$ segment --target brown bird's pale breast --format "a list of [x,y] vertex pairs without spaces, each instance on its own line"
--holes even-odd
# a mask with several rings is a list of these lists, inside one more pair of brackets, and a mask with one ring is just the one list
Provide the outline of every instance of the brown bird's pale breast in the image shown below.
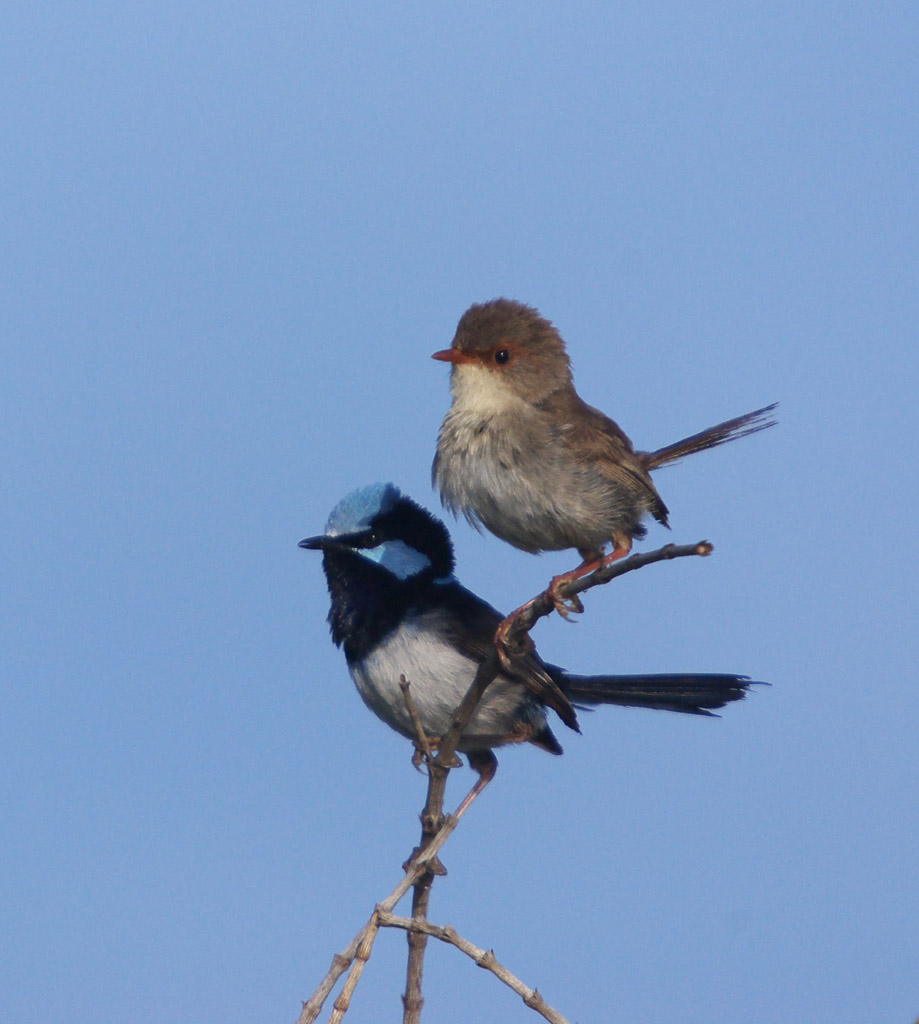
[[[469,402],[463,390],[454,388],[454,403],[442,425],[432,474],[445,506],[517,547],[530,552],[567,549],[600,550],[617,534],[640,535],[640,521],[646,512],[664,508],[648,476],[637,459],[626,436],[611,422],[574,396],[552,396],[552,401],[533,404],[504,395],[503,408],[495,412],[495,403],[480,403],[481,391]],[[606,430],[584,429],[585,420],[600,416],[608,426]],[[565,407],[573,398],[584,410]]]

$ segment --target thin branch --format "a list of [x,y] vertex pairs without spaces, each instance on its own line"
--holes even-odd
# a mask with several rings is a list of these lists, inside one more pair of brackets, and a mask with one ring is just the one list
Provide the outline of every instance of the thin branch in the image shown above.
[[312,1024],[317,1018],[326,999],[337,981],[351,965],[364,939],[375,927],[378,912],[391,912],[401,899],[435,860],[439,852],[459,822],[461,815],[448,814],[443,816],[440,827],[432,840],[424,850],[416,850],[406,866],[406,874],[396,887],[377,907],[373,915],[344,950],[334,956],[329,971],[308,1001],[304,1002],[296,1024]]
[[[706,557],[712,553],[713,545],[707,541],[701,541],[695,544],[678,545],[670,544],[658,549],[634,554],[623,560],[609,564],[585,576],[560,586],[559,595],[564,599],[572,598],[593,587],[606,584],[614,579],[652,563],[684,557],[697,556]],[[517,648],[538,620],[556,609],[548,588],[522,606],[515,614],[514,622],[507,634],[508,647]]]
[[410,932],[422,932],[454,946],[472,959],[479,966],[492,972],[495,976],[519,995],[527,1006],[539,1013],[552,1024],[569,1024],[566,1018],[548,1004],[538,991],[527,986],[511,972],[497,961],[493,951],[481,949],[459,935],[452,926],[439,926],[428,921],[396,916],[388,912],[379,911],[377,915],[380,927],[400,928]]
[[313,1024],[321,1011],[326,999],[340,977],[350,967],[365,936],[372,930],[376,920],[375,913],[348,946],[340,953],[335,954],[330,968],[327,974],[310,998],[302,1004],[302,1010],[296,1024]]
[[339,1024],[350,1006],[352,996],[372,951],[373,944],[380,927],[378,914],[375,913],[370,920],[358,945],[350,972],[341,992],[335,1001],[332,1014],[329,1019],[329,1024]]
[[458,823],[459,818],[453,815],[445,815],[437,833],[424,851],[417,851],[407,866],[406,874],[396,887],[378,906],[374,913],[348,946],[334,957],[329,971],[309,1000],[304,1003],[297,1024],[312,1024],[317,1018],[326,999],[337,981],[351,965],[368,934],[376,931],[378,911],[391,912],[401,899],[434,859]]
[[[458,744],[463,732],[473,716],[477,706],[487,688],[497,676],[500,670],[500,666],[496,650],[480,664],[473,682],[452,717],[450,729],[439,745],[435,764],[447,769],[452,764]],[[443,795],[441,791],[440,800],[442,807]]]
[[[424,1003],[423,992],[423,965],[427,936],[420,930],[407,931],[408,953],[405,991],[403,995],[404,1024],[420,1024],[421,1011]],[[433,755],[411,692],[409,683],[402,674],[399,684],[416,732],[417,748],[422,751],[428,768],[428,790],[430,794]],[[412,918],[420,921],[426,919],[434,873],[430,870],[422,873],[414,885],[412,908]],[[431,819],[422,813],[422,834],[419,850],[424,850],[429,843],[432,835],[429,826]],[[438,860],[437,869],[443,870]]]
[[428,935],[420,926],[427,922],[427,914],[434,874],[429,871],[424,873],[415,884],[412,903],[412,920],[420,927],[407,930],[408,952],[405,993],[402,998],[404,1011],[402,1024],[420,1024],[422,1008],[424,1004],[423,989],[423,967]]
[[425,758],[426,763],[430,764],[432,757],[432,751],[411,692],[410,685],[404,674],[401,674],[399,683],[416,735],[419,747]]
[[[470,687],[454,714],[448,732],[440,741],[436,758],[429,760],[429,776],[426,802],[422,817],[422,835],[418,853],[423,854],[429,852],[443,820],[443,810],[447,778],[454,763],[457,746],[487,688],[496,679],[499,669],[498,655],[496,649],[480,666]],[[408,957],[405,992],[403,996],[404,1013],[403,1024],[420,1024],[423,1004],[422,983],[424,959],[428,938],[422,929],[408,931],[409,953]],[[435,873],[446,873],[438,860],[431,870],[421,874],[416,883],[413,896],[412,919],[421,924],[425,922]],[[453,820],[458,821],[476,794],[475,788],[461,804]]]
[[[428,852],[442,822],[447,776],[455,761],[455,752],[460,739],[486,689],[496,677],[498,672],[497,651],[479,667],[473,682],[453,716],[451,727],[445,736],[439,740],[437,758],[431,758],[429,745],[426,750],[429,768],[428,790],[422,820],[421,842],[416,853],[421,854]],[[409,951],[403,1004],[404,1008],[403,1024],[420,1024],[423,1001],[422,989],[423,967],[428,937],[422,928],[408,931]],[[431,888],[435,873],[444,873],[438,860],[431,869],[421,874],[415,883],[413,896],[412,919],[420,923],[426,920]],[[419,741],[425,746],[427,740],[410,692],[410,685],[402,676],[400,682]],[[459,815],[469,806],[465,800],[460,808]]]

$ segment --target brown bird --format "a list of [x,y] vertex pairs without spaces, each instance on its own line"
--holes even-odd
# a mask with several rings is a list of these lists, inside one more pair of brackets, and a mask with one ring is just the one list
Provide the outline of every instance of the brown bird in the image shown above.
[[532,553],[576,548],[583,562],[573,570],[553,578],[549,591],[559,612],[568,612],[558,587],[628,554],[634,540],[646,536],[643,520],[647,514],[668,527],[668,510],[650,476],[651,471],[689,455],[773,426],[775,404],[747,413],[652,452],[636,451],[628,437],[613,420],[584,402],[577,394],[564,341],[555,326],[532,307],[513,300],[502,298],[471,306],[461,317],[450,349],[434,353],[433,358],[451,363],[452,403],[440,429],[431,476],[446,508],[519,548]]

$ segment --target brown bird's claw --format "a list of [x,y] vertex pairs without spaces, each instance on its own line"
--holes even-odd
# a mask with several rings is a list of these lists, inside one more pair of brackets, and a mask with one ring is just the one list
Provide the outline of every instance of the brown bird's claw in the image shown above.
[[582,551],[582,563],[573,569],[553,577],[545,593],[552,602],[556,611],[567,621],[571,621],[571,613],[583,613],[584,609],[582,601],[576,593],[566,597],[562,595],[561,590],[566,584],[572,583],[607,566],[629,554],[631,547],[631,540],[627,539],[614,541],[613,550],[607,555]]
[[564,620],[571,621],[571,613],[583,613],[584,607],[578,595],[574,594],[567,597],[562,596],[561,588],[595,571],[601,563],[597,558],[583,560],[581,565],[572,570],[553,577],[545,593],[553,603],[555,609]]
[[560,616],[567,621],[573,621],[571,617],[573,613],[579,614],[584,612],[584,606],[578,595],[572,595],[567,598],[563,597],[560,592],[561,586],[568,582],[567,573],[562,576],[554,577],[546,593]]

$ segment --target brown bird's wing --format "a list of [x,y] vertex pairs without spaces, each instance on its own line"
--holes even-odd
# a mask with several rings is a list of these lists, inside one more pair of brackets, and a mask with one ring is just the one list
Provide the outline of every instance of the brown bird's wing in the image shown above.
[[553,422],[562,423],[562,436],[569,457],[593,468],[616,486],[636,496],[656,520],[667,526],[668,511],[639,455],[635,451],[631,441],[618,424],[599,410],[587,404],[572,390],[561,389],[539,404],[550,414]]

